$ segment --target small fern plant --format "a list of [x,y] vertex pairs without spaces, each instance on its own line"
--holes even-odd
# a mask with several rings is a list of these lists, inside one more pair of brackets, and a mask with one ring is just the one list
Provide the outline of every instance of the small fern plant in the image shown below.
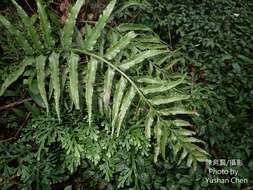
[[25,31],[20,31],[4,16],[0,14],[0,23],[15,39],[17,49],[23,52],[23,59],[14,72],[10,74],[1,86],[0,97],[4,94],[5,90],[20,77],[29,76],[30,87],[35,86],[37,94],[34,100],[47,110],[47,114],[52,112],[50,105],[54,105],[59,122],[61,122],[61,109],[70,109],[74,107],[87,117],[90,126],[95,125],[94,118],[94,111],[102,115],[108,123],[107,127],[112,137],[119,136],[121,130],[128,127],[129,121],[143,122],[143,131],[151,143],[155,141],[154,156],[155,163],[160,153],[165,157],[165,151],[168,144],[173,150],[174,159],[178,159],[179,165],[183,160],[189,166],[196,167],[197,161],[204,161],[208,153],[194,143],[204,143],[193,136],[195,132],[190,129],[191,124],[187,121],[182,119],[187,115],[193,115],[198,113],[186,109],[183,102],[191,97],[178,88],[185,84],[185,75],[173,75],[162,68],[166,64],[172,53],[167,47],[151,29],[142,25],[125,23],[114,27],[107,26],[117,0],[111,0],[96,23],[93,25],[86,22],[84,35],[75,26],[78,14],[85,1],[77,0],[71,9],[67,20],[59,32],[52,32],[52,26],[44,5],[41,0],[36,0],[38,16],[38,20],[30,18],[18,3],[12,0],[19,16],[23,23]]

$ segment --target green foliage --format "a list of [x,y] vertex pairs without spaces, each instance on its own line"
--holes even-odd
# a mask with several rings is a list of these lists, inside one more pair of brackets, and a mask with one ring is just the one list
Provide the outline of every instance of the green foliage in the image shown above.
[[[179,92],[176,88],[184,81],[181,75],[179,80],[175,80],[167,78],[167,74],[160,74],[158,69],[152,68],[149,74],[140,71],[146,68],[146,63],[155,68],[157,58],[165,54],[172,53],[163,47],[158,49],[153,49],[152,44],[158,44],[163,45],[157,36],[153,37],[157,40],[148,39],[152,33],[145,39],[151,44],[144,49],[138,47],[139,42],[142,42],[145,37],[145,33],[138,32],[122,33],[116,28],[112,30],[108,30],[104,29],[107,22],[112,11],[116,1],[111,1],[100,17],[94,28],[90,29],[80,47],[72,48],[72,42],[74,30],[75,20],[83,2],[78,0],[72,8],[70,15],[62,30],[62,35],[59,39],[62,46],[54,47],[54,43],[58,40],[53,38],[50,23],[43,4],[38,0],[37,3],[41,29],[43,36],[43,40],[45,49],[42,50],[43,54],[37,55],[35,49],[33,55],[29,52],[24,57],[30,56],[35,58],[37,64],[34,64],[37,77],[36,83],[38,88],[37,97],[37,101],[44,105],[49,113],[48,99],[50,99],[46,91],[46,84],[51,82],[50,90],[53,94],[58,121],[61,122],[62,102],[69,107],[69,98],[75,105],[77,110],[85,105],[80,106],[79,99],[83,98],[78,96],[85,94],[88,116],[89,127],[95,125],[93,116],[98,104],[102,115],[103,115],[103,102],[106,108],[107,115],[106,119],[112,124],[106,127],[111,128],[111,135],[119,136],[123,125],[125,130],[129,122],[125,122],[127,117],[132,117],[135,119],[145,117],[144,109],[150,110],[148,115],[154,119],[154,136],[156,140],[156,144],[154,161],[156,162],[157,158],[160,153],[160,146],[165,147],[170,137],[180,144],[181,137],[173,134],[177,133],[181,134],[183,130],[187,136],[195,134],[190,130],[181,128],[187,126],[186,122],[180,123],[167,115],[161,115],[162,109],[170,105],[174,107],[183,100],[189,99],[190,96],[183,94],[186,92]],[[203,161],[207,154],[205,151],[192,145],[184,149],[185,144],[175,147],[176,151],[175,158],[181,149],[185,150],[182,160],[189,154],[200,154],[201,160],[197,155],[188,157],[189,162],[188,166],[196,165],[196,161]],[[107,43],[102,46],[102,51],[106,52],[104,57],[96,52],[96,46],[101,46],[97,40],[101,35],[102,31],[107,32],[107,37],[113,40]],[[163,85],[146,84],[142,87],[135,79],[146,77],[146,76],[163,81]],[[82,67],[81,58],[87,64],[84,83],[78,79],[80,75],[78,68],[79,63]],[[3,91],[13,82],[22,75],[24,68],[15,76],[15,80],[5,82],[6,85],[2,86]],[[63,82],[62,68],[66,68],[69,73],[69,83]],[[99,84],[105,79],[103,91],[107,94],[95,96],[103,86]],[[2,23],[7,29],[13,27],[10,24],[6,25],[7,20],[2,16]],[[46,141],[47,136],[40,141],[39,154],[40,156],[41,147]],[[66,88],[69,88],[70,96],[66,98]],[[26,15],[19,11],[21,17],[27,20]],[[135,110],[140,113],[135,116],[130,113]],[[137,101],[141,104],[135,108],[132,107]],[[104,76],[101,74],[105,71],[109,76]],[[79,148],[73,145],[73,149],[77,151]],[[109,105],[112,98],[112,109]],[[188,141],[186,142],[191,144],[195,141]],[[80,161],[72,166],[78,166]],[[99,66],[106,65],[107,69]],[[50,80],[46,81],[49,74]],[[141,30],[140,26],[135,30]],[[20,46],[25,50],[26,46]],[[102,102],[102,104],[96,103],[94,102]],[[171,142],[172,147],[175,142]],[[78,157],[78,153],[73,153]],[[183,112],[187,114],[191,112]],[[153,125],[149,124],[149,128]],[[72,167],[69,171],[73,171]],[[115,41],[120,38],[118,42]],[[71,148],[67,150],[70,152]]]
[[[171,49],[179,50],[165,60],[167,70],[173,70],[184,69],[190,73],[192,77],[192,105],[198,112],[200,116],[193,118],[193,122],[196,127],[199,134],[208,144],[209,152],[211,152],[213,158],[241,159],[246,163],[240,170],[243,176],[249,178],[250,184],[231,185],[212,185],[208,184],[208,188],[213,189],[238,189],[252,186],[252,179],[249,174],[252,170],[248,166],[252,159],[252,139],[252,135],[247,134],[251,132],[252,120],[252,115],[253,81],[252,74],[253,70],[252,61],[253,20],[251,14],[253,7],[252,1],[233,1],[235,0],[215,1],[190,0],[182,1],[163,0],[159,1],[149,1],[150,5],[147,9],[136,11],[133,7],[120,14],[120,19],[129,20],[149,26],[157,32],[163,40],[167,42]],[[191,189],[182,187],[178,184],[175,186],[182,189]],[[247,148],[241,149],[241,145]],[[181,173],[181,170],[175,171]],[[208,189],[203,187],[199,189]],[[188,177],[193,180],[192,176]],[[194,187],[191,183],[190,187]]]
[[[188,115],[198,114],[188,109],[185,103],[190,97],[188,93],[187,77],[183,74],[175,74],[163,70],[162,64],[175,52],[169,50],[164,42],[147,26],[132,24],[123,24],[116,27],[107,27],[117,0],[112,0],[107,6],[93,28],[87,22],[84,27],[88,29],[83,36],[76,26],[76,19],[85,1],[78,0],[70,10],[69,16],[62,28],[58,28],[48,15],[48,11],[42,1],[36,0],[38,19],[29,16],[18,3],[13,0],[14,4],[26,30],[21,30],[19,22],[13,24],[4,16],[0,15],[0,23],[13,39],[13,48],[18,55],[19,67],[13,69],[1,86],[1,96],[6,96],[7,90],[20,78],[23,82],[22,86],[39,108],[46,108],[47,116],[43,116],[34,104],[25,103],[25,107],[32,113],[32,118],[21,132],[20,138],[12,143],[1,143],[1,176],[0,187],[4,189],[51,189],[81,172],[94,172],[99,181],[103,181],[108,185],[104,189],[111,185],[115,188],[152,189],[152,176],[158,163],[163,162],[159,157],[160,153],[165,161],[185,167],[192,167],[197,171],[197,162],[203,162],[209,154],[202,149],[204,142],[193,137],[194,133],[188,120]],[[97,189],[96,185],[87,182],[82,188]],[[90,179],[82,176],[82,180],[94,181],[93,176],[85,173]],[[134,4],[130,3],[123,5],[122,10]],[[72,108],[74,104],[78,113]]]

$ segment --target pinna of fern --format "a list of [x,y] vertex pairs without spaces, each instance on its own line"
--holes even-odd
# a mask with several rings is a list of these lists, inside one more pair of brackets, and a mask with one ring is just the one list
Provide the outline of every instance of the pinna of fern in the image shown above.
[[[117,0],[111,0],[99,18],[95,25],[85,24],[85,34],[82,36],[75,26],[78,14],[85,1],[77,0],[70,11],[68,19],[60,31],[60,35],[53,34],[50,20],[46,12],[45,7],[41,0],[36,0],[41,36],[37,31],[38,29],[19,4],[12,0],[25,27],[25,31],[21,32],[4,17],[0,14],[0,23],[16,40],[18,47],[24,51],[24,58],[15,72],[11,73],[1,86],[0,96],[4,95],[5,90],[28,70],[34,70],[36,74],[36,82],[43,106],[49,114],[52,111],[50,107],[52,97],[59,122],[61,122],[61,109],[64,109],[62,102],[66,103],[70,109],[73,104],[77,110],[87,113],[89,125],[93,125],[94,112],[99,111],[110,123],[110,132],[112,136],[119,136],[122,129],[127,126],[127,120],[130,116],[137,120],[143,119],[144,131],[147,138],[155,137],[156,141],[154,159],[155,163],[161,152],[165,159],[167,143],[171,145],[175,158],[178,157],[180,164],[184,159],[188,166],[196,165],[197,161],[204,161],[208,154],[195,143],[204,143],[193,137],[194,132],[186,127],[192,124],[181,119],[180,115],[197,115],[195,111],[190,111],[183,107],[183,101],[189,99],[189,95],[181,92],[177,89],[185,83],[185,74],[175,78],[170,78],[168,74],[163,72],[162,65],[166,63],[172,53],[153,31],[148,27],[136,24],[121,24],[115,27],[105,27],[109,20]],[[133,115],[136,110],[142,113]],[[70,99],[72,103],[66,101]]]

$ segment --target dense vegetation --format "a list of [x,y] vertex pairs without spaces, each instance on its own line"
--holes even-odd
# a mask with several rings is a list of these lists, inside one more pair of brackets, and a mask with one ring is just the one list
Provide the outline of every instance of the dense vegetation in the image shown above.
[[[216,0],[212,1],[200,0],[119,1],[85,0],[46,1],[38,0],[30,2],[13,1],[1,1],[0,27],[1,31],[0,84],[0,189],[7,189],[148,189],[170,190],[207,189],[249,189],[253,187],[253,55],[253,3],[249,0]],[[244,164],[231,167],[214,167],[218,169],[233,169],[238,171],[238,178],[247,179],[249,183],[208,183],[206,179],[210,176],[207,159],[241,160]]]

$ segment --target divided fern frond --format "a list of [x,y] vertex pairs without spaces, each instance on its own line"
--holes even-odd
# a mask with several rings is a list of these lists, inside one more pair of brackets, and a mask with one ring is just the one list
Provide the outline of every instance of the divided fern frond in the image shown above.
[[[197,112],[186,109],[183,105],[185,100],[191,97],[184,92],[185,76],[179,75],[174,77],[165,70],[161,71],[172,54],[167,47],[151,29],[145,26],[136,24],[122,24],[117,27],[105,29],[117,0],[111,0],[93,28],[86,24],[84,40],[75,24],[79,12],[85,0],[77,0],[71,10],[70,15],[60,32],[53,35],[47,13],[41,0],[36,0],[44,46],[40,44],[40,40],[33,22],[16,2],[12,0],[27,30],[32,42],[31,46],[23,33],[18,30],[4,17],[0,15],[0,23],[7,29],[24,51],[25,58],[16,71],[9,75],[0,89],[0,96],[14,82],[22,75],[28,65],[36,69],[38,89],[47,111],[49,113],[50,98],[52,94],[59,123],[61,119],[61,111],[65,108],[60,104],[63,103],[68,108],[75,106],[75,108],[87,110],[88,122],[91,128],[96,115],[101,113],[105,120],[110,122],[110,127],[112,137],[119,137],[123,130],[127,128],[130,122],[136,122],[143,128],[143,132],[152,144],[155,138],[154,162],[156,162],[160,154],[165,158],[167,145],[170,144],[173,150],[173,154],[180,162],[185,162],[189,166],[195,166],[197,161],[203,161],[208,154],[194,143],[202,143],[203,141],[193,137],[196,133],[186,127],[192,126],[187,120],[186,115],[197,115]],[[78,159],[77,165],[70,166],[71,172],[80,162],[80,153],[82,148],[77,143],[73,145],[65,145],[68,156],[73,153]],[[29,55],[36,55],[36,65],[31,65],[34,61]],[[84,97],[86,105],[82,106],[81,101]],[[94,114],[97,105],[100,112]],[[75,43],[75,50],[71,45]],[[49,82],[47,74],[51,77]],[[35,47],[34,53],[31,47]],[[71,146],[74,151],[69,150]]]

